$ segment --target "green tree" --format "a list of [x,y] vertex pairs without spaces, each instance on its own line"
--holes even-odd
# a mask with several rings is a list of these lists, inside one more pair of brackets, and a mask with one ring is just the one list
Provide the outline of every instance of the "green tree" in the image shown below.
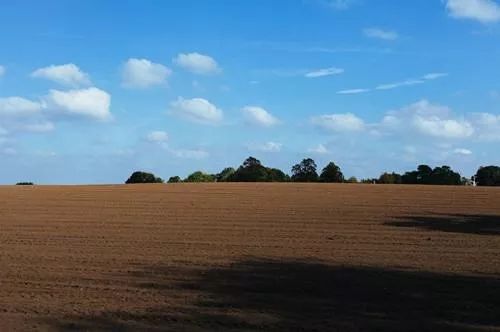
[[181,178],[178,176],[173,176],[168,179],[168,183],[177,183],[182,182]]
[[215,177],[214,175],[205,173],[200,171],[196,171],[188,176],[184,181],[185,182],[213,182],[215,181]]
[[148,183],[163,183],[163,180],[160,178],[155,176],[154,174],[140,171],[136,171],[129,177],[125,183],[127,184]]
[[349,183],[359,183],[358,179],[355,177],[353,176],[349,178],[344,182]]
[[402,176],[399,174],[394,172],[390,173],[389,173],[386,172],[381,175],[380,176],[377,182],[377,183],[384,184],[401,184],[402,182]]
[[225,182],[229,181],[235,172],[235,169],[231,167],[228,167],[224,169],[219,173],[215,175],[215,177],[217,182]]
[[434,168],[431,174],[430,179],[430,184],[439,185],[462,185],[462,178],[460,174],[454,171],[448,166],[443,166]]
[[291,179],[295,182],[314,182],[318,181],[317,166],[313,159],[307,158],[302,160],[299,164],[294,165],[292,168],[292,175]]
[[500,186],[500,167],[496,166],[488,166],[484,167],[480,167],[476,173],[475,178],[478,186]]
[[338,183],[344,182],[344,177],[339,166],[332,162],[328,163],[323,169],[319,178],[321,182]]
[[240,182],[264,182],[268,181],[268,175],[266,167],[263,166],[259,160],[253,157],[248,157],[243,163],[229,178],[229,181]]
[[427,165],[419,165],[416,171],[406,172],[402,177],[402,183],[407,184],[411,184],[452,185],[462,185],[462,179],[460,174],[454,171],[448,166],[435,167],[434,170]]
[[266,168],[267,174],[267,180],[270,182],[285,182],[290,181],[290,177],[282,171],[280,169],[274,168]]

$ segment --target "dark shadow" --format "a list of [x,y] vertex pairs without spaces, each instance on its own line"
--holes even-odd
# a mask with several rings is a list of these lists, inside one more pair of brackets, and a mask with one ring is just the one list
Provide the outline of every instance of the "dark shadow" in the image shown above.
[[396,331],[469,331],[481,328],[500,328],[500,279],[496,277],[478,277],[361,267],[333,266],[316,262],[289,260],[280,261],[251,259],[239,261],[227,267],[176,272],[174,268],[150,267],[130,275],[130,281],[138,290],[154,292],[163,296],[166,304],[172,294],[191,294],[191,302],[183,306],[173,307],[159,304],[143,312],[103,312],[96,315],[71,317],[49,320],[51,328],[62,330],[80,330],[91,331],[102,330],[125,331],[149,330],[174,331]]
[[397,221],[386,222],[385,225],[401,227],[413,227],[445,232],[462,233],[484,235],[500,235],[500,216],[492,215],[456,215],[422,216],[411,216],[399,217]]

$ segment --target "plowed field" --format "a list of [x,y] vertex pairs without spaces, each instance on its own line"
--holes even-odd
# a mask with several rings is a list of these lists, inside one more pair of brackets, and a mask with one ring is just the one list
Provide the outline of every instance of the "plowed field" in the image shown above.
[[253,331],[464,330],[500,330],[500,189],[490,188],[415,186],[292,184],[253,184],[210,184],[0,187],[0,330],[64,330]]

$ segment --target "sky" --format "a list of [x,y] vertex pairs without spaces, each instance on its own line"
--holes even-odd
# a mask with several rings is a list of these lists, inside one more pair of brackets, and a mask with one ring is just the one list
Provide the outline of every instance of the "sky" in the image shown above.
[[331,160],[339,165],[347,177],[373,178],[385,171],[408,172],[423,163],[433,166],[449,165],[466,176],[472,176],[480,165],[500,165],[500,0],[275,0],[215,0],[211,1],[109,0],[2,1],[0,11],[0,185],[29,180],[41,184],[122,183],[135,170],[148,171],[165,178],[176,175],[183,177],[197,170],[215,173],[228,166],[238,167],[247,156],[254,156],[267,166],[280,168],[289,173],[292,165],[307,157],[314,158],[320,170]]

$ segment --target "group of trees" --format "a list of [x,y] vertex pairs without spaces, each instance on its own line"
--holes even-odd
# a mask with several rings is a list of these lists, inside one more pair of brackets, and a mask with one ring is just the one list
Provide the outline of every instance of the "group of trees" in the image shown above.
[[435,167],[434,169],[427,165],[419,165],[416,170],[407,172],[402,175],[394,172],[390,173],[384,173],[377,179],[372,180],[376,183],[383,184],[415,184],[438,185],[464,185],[468,183],[468,179],[463,178],[460,174],[454,171],[448,166]]
[[[168,179],[167,183],[190,182],[312,182],[335,183],[359,183],[355,177],[345,179],[340,167],[332,162],[328,163],[318,175],[318,166],[313,159],[307,158],[292,167],[290,176],[279,169],[264,166],[259,160],[253,157],[249,157],[236,169],[228,167],[216,174],[209,174],[201,171],[197,171],[182,179],[178,176],[173,176]],[[383,173],[378,179],[365,179],[360,182],[366,183],[389,184],[410,184],[433,185],[465,185],[474,182],[481,186],[500,186],[500,167],[495,166],[481,167],[472,179],[463,178],[459,173],[454,171],[448,166],[444,166],[432,168],[427,165],[419,165],[416,170],[410,171],[403,174],[393,173]],[[134,172],[125,183],[164,183],[162,179],[150,173],[140,172]]]

